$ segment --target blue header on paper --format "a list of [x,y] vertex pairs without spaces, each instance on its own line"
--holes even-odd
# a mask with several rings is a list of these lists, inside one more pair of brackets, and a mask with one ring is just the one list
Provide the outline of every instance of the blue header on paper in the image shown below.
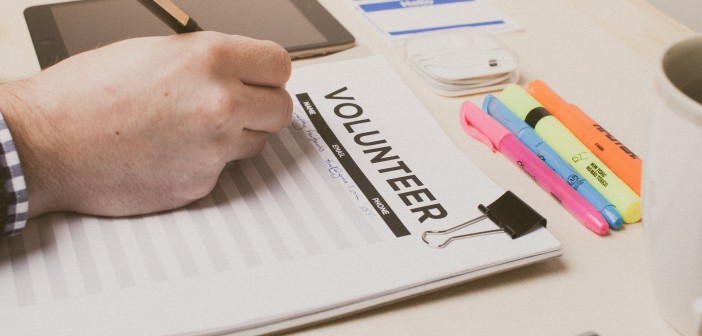
[[462,2],[471,2],[475,0],[404,0],[402,1],[391,1],[379,3],[368,4],[360,5],[361,9],[365,12],[373,12],[387,10],[427,6],[438,5]]
[[433,31],[449,29],[469,27],[476,27],[494,25],[505,24],[505,21],[501,20],[497,20],[495,21],[491,21],[472,23],[444,26],[432,27],[417,29],[398,31],[389,32],[388,34],[395,36],[398,35],[412,34],[417,33]]

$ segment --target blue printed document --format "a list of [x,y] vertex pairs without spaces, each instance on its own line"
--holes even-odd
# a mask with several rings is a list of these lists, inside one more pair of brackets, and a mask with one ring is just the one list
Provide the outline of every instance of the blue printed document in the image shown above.
[[513,31],[523,29],[520,25],[500,12],[489,3],[482,0],[401,0],[397,1],[379,0],[349,0],[356,8],[362,12],[367,19],[391,41],[397,41],[416,33],[458,28],[477,27],[493,32]]

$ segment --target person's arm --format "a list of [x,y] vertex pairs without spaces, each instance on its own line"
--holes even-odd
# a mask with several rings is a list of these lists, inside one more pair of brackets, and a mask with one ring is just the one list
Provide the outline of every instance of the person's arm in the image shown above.
[[23,229],[27,221],[28,209],[28,197],[24,177],[12,136],[0,110],[0,237],[17,233]]
[[267,135],[283,128],[290,122],[293,101],[283,87],[290,75],[290,57],[283,48],[271,42],[209,32],[199,32],[166,37],[155,37],[127,40],[72,57],[26,80],[0,85],[0,108],[13,137],[27,184],[30,218],[53,211],[72,211],[89,214],[112,216],[141,214],[175,208],[199,199],[210,192],[227,162],[259,153],[265,145]]

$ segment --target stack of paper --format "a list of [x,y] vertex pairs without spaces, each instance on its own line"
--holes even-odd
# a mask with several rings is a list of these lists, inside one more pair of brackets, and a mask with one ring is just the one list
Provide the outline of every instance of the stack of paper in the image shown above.
[[[480,214],[476,208],[479,203],[488,204],[504,193],[455,148],[432,118],[382,58],[375,57],[296,69],[287,87],[297,104],[291,126],[271,139],[270,144],[258,157],[230,165],[209,197],[180,210],[139,218],[109,219],[58,213],[32,221],[23,234],[0,242],[0,323],[4,334],[98,335],[103,334],[148,335],[234,332],[257,333],[282,329],[360,309],[558,255],[560,243],[544,228],[514,240],[499,234],[458,241],[441,250],[428,247],[420,238],[422,231],[449,227]],[[487,220],[474,229],[496,228]]]

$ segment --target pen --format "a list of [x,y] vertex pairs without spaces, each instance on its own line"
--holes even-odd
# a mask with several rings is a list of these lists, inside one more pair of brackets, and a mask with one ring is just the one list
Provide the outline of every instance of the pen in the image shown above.
[[493,95],[488,95],[483,102],[483,110],[485,111],[518,138],[529,150],[542,160],[568,184],[599,211],[613,229],[617,229],[621,227],[623,223],[623,219],[612,204],[608,201],[586,180],[580,175],[566,162],[547,144],[537,135],[533,129],[518,117]]
[[603,235],[608,232],[608,224],[597,210],[535,155],[510,132],[489,115],[470,102],[466,101],[461,105],[460,121],[465,131],[472,137],[484,143],[493,151],[498,150],[524,171],[528,175],[541,187],[555,197],[567,211],[573,215],[576,219],[589,229],[598,234]]
[[642,160],[575,105],[566,102],[542,81],[536,80],[528,84],[527,91],[537,100],[555,117],[562,123],[589,149],[596,155],[633,190],[640,195],[641,189]]
[[600,160],[579,141],[571,132],[532,97],[518,85],[509,85],[502,92],[500,99],[510,110],[534,129],[538,135],[558,153],[565,161],[569,163],[599,191],[609,202],[614,205],[621,215],[625,223],[631,223],[641,220],[641,198],[620,179]]
[[203,30],[194,19],[169,0],[137,0],[162,21],[178,34],[199,31]]

